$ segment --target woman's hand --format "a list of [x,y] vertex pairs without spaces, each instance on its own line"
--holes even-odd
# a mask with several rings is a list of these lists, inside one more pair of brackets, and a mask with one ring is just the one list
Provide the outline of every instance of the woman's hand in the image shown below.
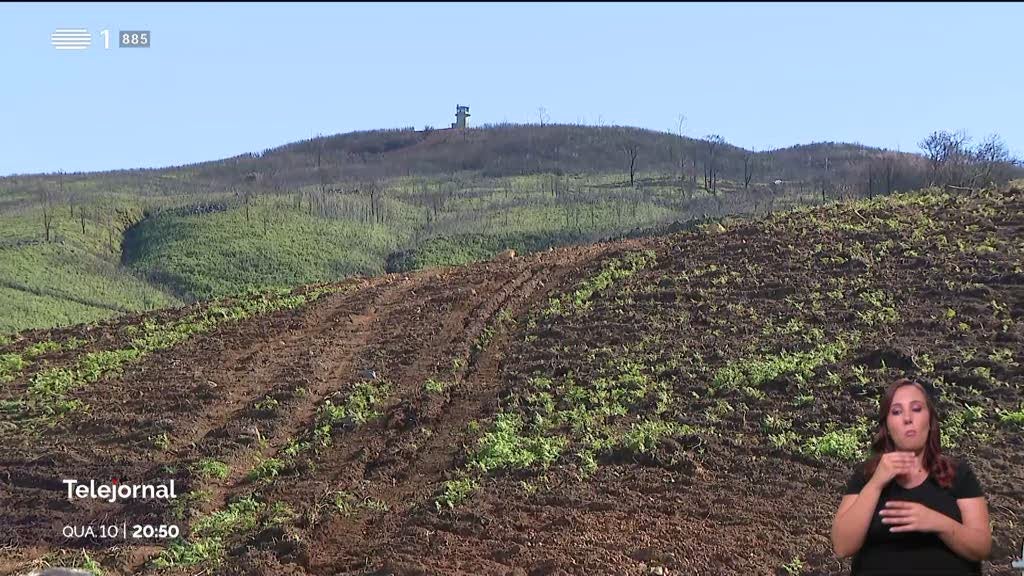
[[889,500],[879,513],[882,517],[882,523],[890,525],[890,532],[940,532],[944,530],[952,519],[920,503],[907,501]]
[[917,466],[917,463],[913,452],[909,451],[894,451],[883,454],[872,477],[869,481],[875,484],[880,489],[889,483],[895,476],[903,474],[909,474],[913,472]]

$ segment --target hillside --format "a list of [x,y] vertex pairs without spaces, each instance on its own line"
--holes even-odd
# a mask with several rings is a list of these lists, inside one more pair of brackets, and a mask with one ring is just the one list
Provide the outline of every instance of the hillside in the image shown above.
[[643,233],[643,229],[683,228],[694,221],[731,214],[763,214],[797,205],[827,204],[845,198],[871,197],[920,188],[928,181],[928,163],[923,157],[846,144],[824,143],[753,153],[719,141],[697,140],[655,131],[621,127],[503,125],[465,130],[381,130],[328,136],[229,159],[177,167],[84,174],[32,175],[0,178],[0,333],[102,320],[124,312],[136,312],[231,295],[249,289],[290,287],[301,283],[339,281],[347,277],[461,264],[491,257],[507,248],[525,252]]
[[109,221],[105,230],[93,222],[82,224],[62,208],[62,213],[53,217],[50,243],[40,236],[42,213],[36,209],[27,209],[12,213],[0,214],[0,335],[28,327],[49,327],[101,320],[129,311],[181,305],[181,300],[167,293],[165,289],[123,272],[118,263],[121,233],[125,226],[122,222]]
[[[0,484],[0,546],[0,573],[19,573],[50,564],[88,565],[107,574],[617,574],[845,574],[850,568],[829,550],[829,526],[843,486],[875,427],[878,393],[905,372],[928,378],[941,392],[944,448],[971,463],[988,495],[995,543],[985,574],[1010,576],[1024,520],[1024,392],[1020,385],[1024,355],[1024,193],[1006,188],[956,196],[933,190],[727,220],[676,234],[546,250],[521,257],[261,293],[58,330],[28,332],[0,347],[0,440],[5,458]],[[68,501],[61,478],[132,484],[176,482],[181,498],[164,501]],[[182,526],[181,538],[64,540],[62,525],[113,522]]]
[[[135,188],[142,196],[186,193],[204,194],[254,186],[285,189],[311,185],[414,176],[433,177],[475,173],[488,178],[550,173],[563,174],[610,174],[628,171],[629,157],[624,147],[637,146],[637,167],[642,173],[679,174],[681,164],[686,174],[702,184],[704,166],[710,152],[708,140],[625,126],[535,125],[508,124],[458,130],[417,130],[412,128],[353,132],[324,136],[225,159],[173,167],[67,175],[73,180],[100,179],[116,187]],[[744,176],[743,156],[755,158],[756,181],[809,180],[826,175],[826,157],[832,180],[867,179],[867,164],[893,158],[906,179],[920,179],[926,167],[921,155],[893,152],[854,144],[824,143],[806,144],[773,151],[748,151],[721,141],[714,149],[722,179],[739,180]],[[26,185],[53,176],[24,175],[0,178],[0,183]]]

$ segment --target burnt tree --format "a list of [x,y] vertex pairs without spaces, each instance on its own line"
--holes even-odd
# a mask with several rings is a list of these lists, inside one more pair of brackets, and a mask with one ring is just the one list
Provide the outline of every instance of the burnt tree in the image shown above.
[[710,135],[706,137],[706,152],[704,168],[704,176],[705,190],[710,194],[717,198],[718,189],[717,188],[719,171],[718,158],[719,150],[724,141],[723,137],[716,135]]
[[636,162],[639,148],[637,144],[633,143],[623,145],[623,149],[627,156],[629,161],[629,166],[630,186],[634,187],[635,178]]

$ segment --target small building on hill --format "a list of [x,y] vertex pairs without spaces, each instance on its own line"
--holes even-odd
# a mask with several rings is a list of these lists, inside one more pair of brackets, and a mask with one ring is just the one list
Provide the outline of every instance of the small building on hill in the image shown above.
[[467,118],[470,116],[469,111],[469,106],[457,105],[456,122],[452,124],[451,128],[456,128],[465,129],[467,126]]

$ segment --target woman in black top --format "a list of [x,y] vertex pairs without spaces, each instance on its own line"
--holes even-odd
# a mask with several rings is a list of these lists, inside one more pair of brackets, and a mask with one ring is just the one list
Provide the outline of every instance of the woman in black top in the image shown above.
[[939,575],[981,575],[981,562],[991,553],[991,533],[987,502],[978,480],[966,460],[955,461],[941,452],[939,418],[931,397],[920,383],[904,378],[891,383],[880,403],[879,426],[871,446],[873,457],[858,466],[847,482],[845,493],[833,521],[831,537],[835,553],[842,558],[853,555],[852,576]]

